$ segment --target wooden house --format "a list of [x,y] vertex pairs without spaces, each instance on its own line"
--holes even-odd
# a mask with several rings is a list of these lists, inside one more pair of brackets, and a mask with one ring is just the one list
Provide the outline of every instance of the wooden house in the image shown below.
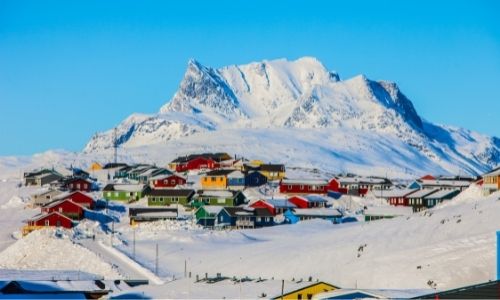
[[148,206],[162,206],[179,205],[188,206],[192,199],[195,193],[195,191],[191,189],[153,189],[147,192]]
[[214,227],[218,222],[217,216],[223,208],[222,206],[201,206],[196,210],[195,214],[196,220],[198,225],[201,225],[205,227]]
[[415,189],[441,189],[439,190],[447,189],[451,190],[458,189],[462,191],[469,187],[474,180],[473,178],[457,177],[438,177],[434,179],[418,179],[408,185],[408,188]]
[[263,185],[267,183],[267,177],[258,171],[252,170],[254,171],[249,171],[245,173],[245,186],[250,187],[255,187]]
[[49,214],[47,213],[57,212],[65,216],[74,220],[82,220],[84,212],[84,207],[68,199],[63,199],[65,200],[56,201],[45,206],[41,208],[42,213]]
[[79,191],[73,191],[75,192],[65,193],[61,194],[54,198],[54,200],[70,200],[88,209],[94,209],[95,202],[92,196],[89,195]]
[[227,181],[227,187],[232,190],[243,190],[245,187],[245,174],[238,170],[233,170],[233,171],[229,173],[226,175]]
[[294,224],[300,221],[315,219],[319,219],[328,220],[334,223],[341,223],[342,213],[336,209],[328,208],[309,208],[305,209],[299,208],[289,209],[289,210],[285,211],[284,215],[286,223]]
[[374,207],[369,207],[364,210],[363,213],[365,221],[372,221],[382,219],[387,219],[396,217],[401,216],[408,216],[412,214],[414,210],[410,207],[400,206],[376,206]]
[[299,208],[318,208],[325,207],[328,201],[323,197],[316,195],[307,195],[303,196],[293,196],[289,198],[288,197],[288,201],[294,204]]
[[252,228],[270,226],[274,224],[273,220],[273,216],[267,209],[263,208],[235,207],[225,207],[218,213],[216,222],[220,226],[242,228]]
[[302,299],[304,300],[309,299],[313,299],[314,296],[318,294],[327,292],[339,289],[339,287],[333,285],[325,282],[320,281],[318,282],[302,282],[302,286],[296,287],[292,284],[290,289],[289,286],[291,284],[283,284],[283,293],[270,297],[271,299],[290,300],[295,300]]
[[460,193],[460,189],[450,190],[446,190],[448,189],[444,190],[440,190],[436,192],[424,197],[424,205],[428,208],[434,207],[436,205],[443,202],[443,201],[452,199]]
[[46,227],[52,227],[73,228],[74,224],[73,220],[69,218],[58,212],[52,212],[48,214],[43,214],[36,216],[28,221],[27,225],[23,227],[22,231],[24,236],[34,230],[40,229]]
[[298,207],[295,204],[291,202],[287,199],[266,199],[264,200],[259,200],[251,204],[250,207],[257,208],[265,208],[274,216],[281,214],[282,214],[289,209]]
[[281,164],[261,164],[259,168],[259,170],[268,180],[269,181],[277,180],[281,180],[285,178],[285,165]]
[[159,168],[153,167],[145,170],[136,175],[136,180],[140,183],[147,183],[151,180],[150,179],[155,177],[162,176],[172,175],[173,173],[170,171],[164,168]]
[[500,190],[500,167],[495,169],[490,172],[483,175],[483,186],[482,184],[483,195],[487,196],[496,191]]
[[386,199],[387,203],[394,206],[409,206],[408,201],[408,196],[417,191],[419,190],[417,189],[395,189],[391,190],[385,190],[375,191],[371,192],[376,196],[374,197]]
[[232,170],[222,169],[220,170],[214,170],[206,173],[206,175],[201,177],[200,180],[203,189],[227,189],[228,187],[228,177],[227,177],[229,174],[234,172],[236,170]]
[[242,192],[238,191],[224,190],[225,191],[217,190],[200,190],[197,195],[192,204],[195,207],[199,207],[203,205],[233,206],[243,205],[246,201],[246,198]]
[[407,196],[408,201],[408,205],[412,207],[414,212],[417,212],[427,208],[424,198],[429,196],[439,191],[438,187],[433,189],[422,189],[415,192]]
[[25,186],[42,186],[56,182],[62,179],[63,177],[64,176],[54,170],[48,169],[42,169],[42,170],[31,172],[24,173],[24,182]]
[[201,170],[214,169],[219,168],[222,161],[230,160],[231,156],[226,153],[204,153],[200,154],[193,154],[179,157],[175,159],[169,164],[169,168],[178,172],[184,172],[192,170]]
[[329,181],[327,189],[344,194],[363,197],[370,191],[377,190],[389,190],[392,186],[392,182],[386,178],[372,177],[348,176],[336,176]]
[[140,222],[150,222],[162,220],[176,220],[178,217],[178,209],[175,207],[129,207],[129,213],[130,225],[134,225]]
[[89,192],[93,190],[93,182],[87,179],[82,178],[78,177],[72,177],[74,178],[69,178],[65,180],[64,179],[63,187],[68,190],[71,191],[78,191]]
[[55,189],[51,189],[38,193],[37,193],[30,196],[31,202],[33,205],[38,206],[42,206],[54,201],[57,196],[63,193],[62,191]]
[[280,181],[279,189],[280,187],[280,193],[291,194],[326,194],[328,189],[328,181],[324,180],[314,179],[315,180],[307,179],[284,179]]
[[143,197],[145,192],[148,190],[143,184],[107,184],[103,189],[103,196],[106,200],[110,200],[128,202],[136,201]]
[[170,174],[172,175],[161,175],[150,178],[149,183],[151,188],[156,189],[174,188],[175,187],[179,185],[185,185],[187,181],[184,177],[174,174]]

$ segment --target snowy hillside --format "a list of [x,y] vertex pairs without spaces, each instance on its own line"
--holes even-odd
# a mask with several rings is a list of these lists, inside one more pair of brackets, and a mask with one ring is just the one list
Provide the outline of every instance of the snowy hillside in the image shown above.
[[[165,148],[163,154],[173,158],[172,147],[181,152],[178,144],[185,144],[189,141],[199,141],[192,151],[215,149],[251,156],[260,155],[253,147],[272,141],[272,153],[289,153],[295,163],[322,167],[326,160],[349,168],[345,171],[353,171],[368,165],[381,170],[390,166],[398,173],[480,173],[500,163],[500,139],[489,137],[463,129],[436,125],[421,119],[410,100],[403,94],[395,83],[384,81],[373,81],[362,75],[342,81],[337,73],[329,71],[315,58],[305,57],[295,61],[279,60],[257,62],[239,66],[235,65],[214,69],[191,60],[178,90],[170,101],[161,108],[159,113],[154,115],[133,115],[117,126],[118,143],[125,153],[136,154],[144,150],[133,150],[150,144]],[[84,153],[106,153],[112,147],[113,129],[94,136],[85,147]],[[317,154],[315,161],[301,155],[309,152]],[[344,171],[340,166],[330,171]],[[263,157],[268,160],[275,157]]]

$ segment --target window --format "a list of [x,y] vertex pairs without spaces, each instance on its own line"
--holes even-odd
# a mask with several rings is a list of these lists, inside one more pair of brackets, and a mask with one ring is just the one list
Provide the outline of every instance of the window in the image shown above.
[[308,300],[312,299],[313,294],[312,296],[312,294],[307,294],[307,299],[310,299]]
[[302,294],[298,294],[297,297],[298,300],[302,300]]
[[80,189],[80,184],[78,184],[80,183],[76,184],[76,189]]
[[211,177],[211,182],[215,182],[216,180],[216,178],[215,177]]
[[56,221],[56,226],[59,227],[61,226],[61,221],[59,220]]
[[300,185],[300,190],[303,190],[304,188],[304,186],[302,185]]
[[175,185],[176,181],[175,183],[175,180],[171,180],[171,184],[174,185]]
[[45,220],[45,226],[50,226],[50,221],[49,220]]
[[115,197],[118,197],[119,195],[118,191],[117,193],[116,191],[114,194]]
[[257,222],[261,222],[261,217],[257,217],[256,220]]
[[83,184],[83,189],[87,189],[87,184],[85,184],[87,183]]
[[59,212],[62,212],[63,211],[62,207],[60,207],[58,208]]

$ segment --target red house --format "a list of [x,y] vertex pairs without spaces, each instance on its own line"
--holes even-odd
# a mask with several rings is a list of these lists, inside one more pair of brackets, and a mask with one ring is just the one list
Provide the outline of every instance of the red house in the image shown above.
[[426,175],[420,178],[422,180],[433,180],[437,179],[433,176],[429,174],[427,175]]
[[296,208],[298,207],[287,199],[268,199],[266,200],[259,200],[251,204],[250,207],[255,208],[264,208],[268,210],[273,216],[284,213],[285,212],[290,209]]
[[57,212],[51,212],[53,213],[41,215],[28,221],[28,226],[39,226],[46,227],[51,226],[55,227],[72,228],[73,226],[73,221],[69,218]]
[[150,182],[150,185],[155,189],[170,188],[174,187],[178,185],[185,185],[186,183],[186,179],[180,176],[173,174],[161,177],[152,178]]
[[70,200],[84,207],[89,209],[93,209],[94,207],[94,199],[90,196],[79,191],[76,191],[69,194],[67,194],[57,198],[57,200]]
[[276,214],[276,212],[274,206],[264,200],[258,200],[250,205],[250,207],[255,208],[264,208],[268,210],[274,217]]
[[325,180],[319,180],[301,179],[297,180],[287,179],[283,179],[280,183],[280,193],[293,194],[326,194],[328,189],[328,182]]
[[42,213],[51,213],[56,212],[62,214],[67,217],[77,220],[81,220],[83,217],[84,208],[80,205],[70,200],[66,199],[65,200],[57,201],[50,204],[41,208]]
[[404,189],[402,190],[398,190],[388,191],[387,200],[390,205],[399,206],[409,206],[408,200],[408,196],[417,191],[417,189]]
[[192,159],[184,163],[182,163],[176,166],[176,171],[178,172],[182,172],[190,170],[210,169],[214,169],[218,167],[218,163],[214,160],[210,158],[202,157],[201,156]]
[[294,204],[299,208],[310,208],[325,207],[327,202],[327,200],[320,196],[314,195],[309,195],[307,196],[293,196],[289,198],[288,197],[288,201]]
[[92,189],[92,182],[88,180],[81,178],[72,178],[68,180],[67,180],[65,184],[65,186],[68,190],[73,191],[81,191],[90,192]]

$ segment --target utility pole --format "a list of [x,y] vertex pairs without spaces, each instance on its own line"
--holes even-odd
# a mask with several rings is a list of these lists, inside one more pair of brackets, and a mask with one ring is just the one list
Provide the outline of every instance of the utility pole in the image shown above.
[[184,278],[187,278],[187,261],[185,258],[184,263]]
[[112,226],[110,238],[110,246],[113,247],[113,243],[114,227],[114,219],[112,222]]
[[155,268],[155,275],[158,275],[158,242],[156,245],[156,253]]
[[118,146],[117,135],[117,130],[115,126],[113,133],[113,140],[114,156],[114,162],[116,165],[117,161],[117,150]]
[[281,290],[281,300],[283,300],[284,296],[284,279],[282,279]]

